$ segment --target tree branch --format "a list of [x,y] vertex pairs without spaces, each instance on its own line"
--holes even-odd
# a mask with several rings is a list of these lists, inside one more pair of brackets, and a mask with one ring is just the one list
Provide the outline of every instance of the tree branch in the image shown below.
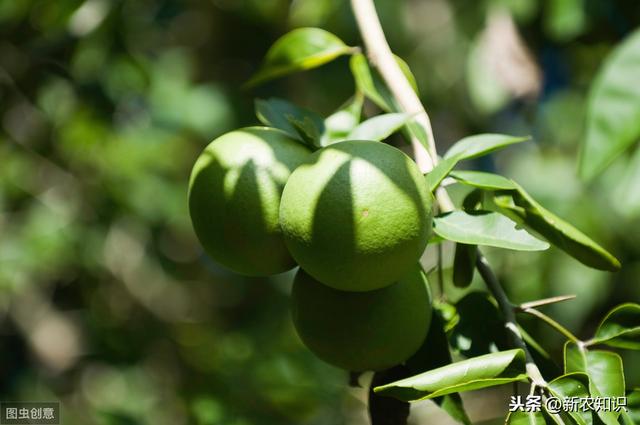
[[480,274],[487,285],[489,290],[497,301],[504,317],[505,321],[505,326],[511,335],[515,345],[524,351],[526,358],[526,369],[530,379],[533,384],[539,387],[546,388],[547,384],[533,359],[531,354],[517,325],[514,307],[510,301],[492,270],[486,258],[479,253],[476,262],[476,266]]
[[428,172],[434,167],[437,160],[436,148],[430,118],[409,82],[404,75],[391,51],[377,14],[373,0],[351,0],[352,8],[370,61],[378,70],[401,108],[404,112],[415,116],[415,120],[426,132],[428,143],[427,151],[414,135],[411,141],[416,162],[423,172]]
[[[351,0],[351,4],[369,59],[379,72],[403,112],[415,115],[416,122],[421,125],[427,136],[428,146],[427,150],[414,136],[411,140],[415,160],[423,173],[429,172],[438,162],[437,152],[430,119],[420,100],[403,73],[393,55],[382,28],[373,0]],[[514,307],[509,300],[484,256],[478,251],[476,267],[486,283],[488,288],[497,301],[502,311],[506,321],[505,325],[513,337],[515,345],[525,352],[527,363],[526,368],[532,383],[537,386],[546,387],[546,383],[532,357],[518,329],[515,318]],[[436,192],[436,197],[440,210],[444,212],[454,209],[452,201],[444,188],[439,188]]]

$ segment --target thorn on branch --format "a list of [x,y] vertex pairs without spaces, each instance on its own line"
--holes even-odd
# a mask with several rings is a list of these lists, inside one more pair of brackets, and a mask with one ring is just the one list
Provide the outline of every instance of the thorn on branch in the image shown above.
[[576,298],[576,295],[572,294],[570,295],[564,295],[542,299],[529,302],[523,303],[515,307],[519,311],[524,311],[528,309],[537,308],[543,306],[561,302],[574,299]]

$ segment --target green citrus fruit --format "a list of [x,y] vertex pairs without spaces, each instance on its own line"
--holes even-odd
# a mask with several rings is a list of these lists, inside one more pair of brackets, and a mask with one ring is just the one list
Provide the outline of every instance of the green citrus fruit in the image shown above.
[[423,176],[413,161],[399,150],[384,143],[369,141],[346,141],[331,145],[314,153],[307,162],[293,172],[284,189],[280,211],[280,221],[286,244],[293,257],[307,273],[327,285],[343,291],[366,291],[380,288],[395,282],[415,264],[424,250],[431,230],[431,197]]
[[211,142],[196,161],[191,176],[189,190],[189,209],[195,232],[206,251],[216,261],[238,273],[254,276],[264,276],[286,271],[295,265],[285,246],[279,224],[279,207],[282,190],[292,171],[310,156],[311,151],[279,130],[260,127],[249,127],[227,133]]
[[321,359],[336,366],[353,371],[380,370],[389,368],[405,361],[419,349],[427,334],[431,319],[431,298],[425,274],[416,266],[396,283],[377,290],[362,292],[349,292],[333,289],[319,282],[300,269],[295,278],[292,293],[292,311],[295,328],[305,345]]

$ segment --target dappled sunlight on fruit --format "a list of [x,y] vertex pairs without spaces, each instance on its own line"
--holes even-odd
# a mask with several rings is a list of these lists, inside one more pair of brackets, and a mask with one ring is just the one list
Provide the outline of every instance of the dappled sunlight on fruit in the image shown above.
[[304,147],[279,130],[256,127],[252,127],[228,133],[213,141],[205,150],[195,164],[190,183],[189,198],[190,211],[195,231],[207,252],[215,260],[239,273],[255,276],[264,276],[286,271],[294,266],[282,239],[278,222],[280,195],[289,173],[306,159],[310,152]]
[[388,286],[411,268],[424,250],[431,227],[431,203],[424,180],[413,161],[397,149],[381,143],[362,141],[349,141],[333,144],[315,153],[309,164],[295,170],[284,189],[280,212],[280,220],[286,244],[292,255],[305,271],[325,284],[338,289],[352,291],[365,291]]

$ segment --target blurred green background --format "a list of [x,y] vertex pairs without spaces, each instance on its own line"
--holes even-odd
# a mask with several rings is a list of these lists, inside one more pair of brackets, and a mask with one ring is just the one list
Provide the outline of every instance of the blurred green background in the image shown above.
[[[191,228],[186,207],[187,180],[195,158],[209,141],[232,128],[258,123],[253,114],[253,97],[282,96],[327,115],[354,93],[346,57],[309,72],[273,82],[250,93],[240,87],[258,67],[271,42],[290,29],[302,26],[322,26],[352,45],[359,44],[357,30],[346,0],[0,0],[0,401],[60,400],[65,424],[200,424],[204,425],[361,424],[363,416],[363,390],[348,389],[346,373],[319,361],[302,346],[290,323],[288,301],[290,274],[268,279],[245,279],[224,270],[204,256]],[[467,166],[500,172],[517,180],[541,202],[611,250],[623,263],[622,272],[611,274],[588,269],[556,249],[540,253],[488,252],[514,302],[570,293],[579,298],[545,310],[581,336],[588,337],[606,311],[619,302],[640,300],[640,185],[631,156],[618,159],[602,177],[587,185],[575,176],[588,88],[605,57],[640,21],[637,0],[377,0],[377,4],[392,47],[411,65],[432,120],[440,151],[464,135],[480,132],[531,134],[536,140]],[[543,325],[524,321],[525,326],[557,357],[563,340]],[[640,386],[640,358],[624,354],[628,387]],[[482,418],[501,416],[507,402],[500,398],[495,411],[484,405]],[[452,290],[446,296],[455,301],[462,294]],[[485,396],[481,393],[466,398],[470,403]],[[428,417],[419,423],[445,423]]]

